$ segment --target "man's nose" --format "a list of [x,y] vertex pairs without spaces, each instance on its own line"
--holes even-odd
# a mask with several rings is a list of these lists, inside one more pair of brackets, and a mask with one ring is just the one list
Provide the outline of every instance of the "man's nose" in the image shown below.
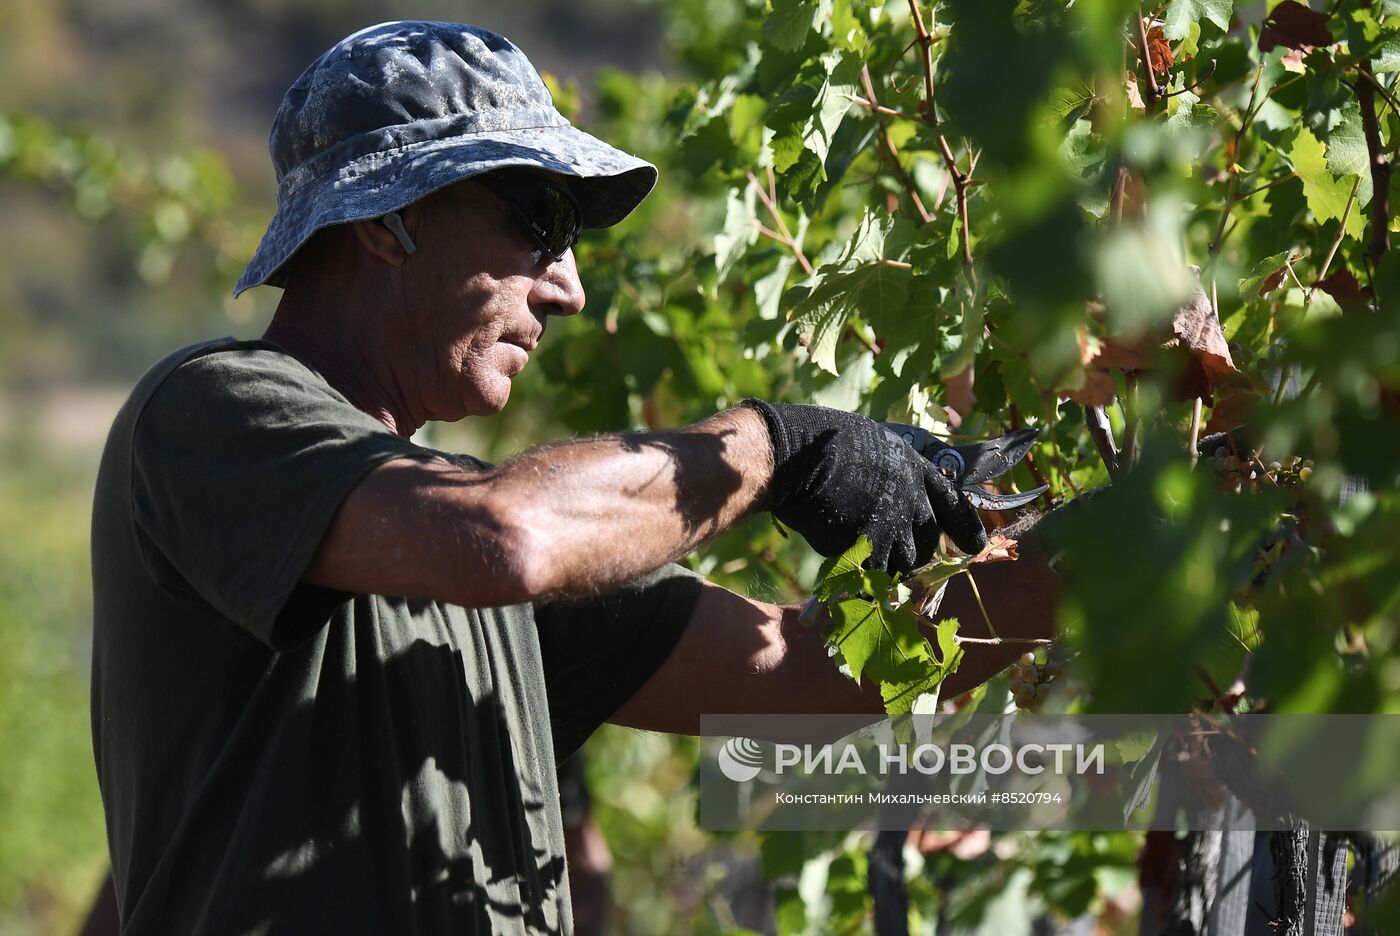
[[528,300],[532,309],[545,314],[566,316],[578,313],[585,305],[585,293],[577,272],[574,254],[571,248],[560,260],[550,263],[541,276],[537,278]]

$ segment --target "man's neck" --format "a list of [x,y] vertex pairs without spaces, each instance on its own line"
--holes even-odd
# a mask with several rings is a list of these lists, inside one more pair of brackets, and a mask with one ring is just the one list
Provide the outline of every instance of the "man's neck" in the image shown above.
[[381,345],[376,335],[356,336],[355,316],[327,310],[322,304],[309,304],[285,295],[262,338],[278,345],[318,373],[357,408],[381,422],[398,435],[410,437],[425,420],[417,417],[402,384],[381,367],[386,355],[366,354],[364,348]]

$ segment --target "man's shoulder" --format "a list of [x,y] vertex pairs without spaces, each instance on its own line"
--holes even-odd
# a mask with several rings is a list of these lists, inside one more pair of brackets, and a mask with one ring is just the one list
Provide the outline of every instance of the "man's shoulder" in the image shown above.
[[172,383],[185,387],[207,385],[212,388],[236,388],[262,379],[290,385],[310,385],[329,388],[321,376],[290,353],[267,341],[223,338],[191,345],[173,352],[156,364],[142,381],[155,378],[151,392]]
[[223,414],[243,413],[314,412],[339,420],[365,421],[371,418],[359,412],[317,372],[280,347],[267,341],[224,338],[183,347],[158,362],[138,383],[126,405],[133,428],[138,421],[148,423],[170,417],[212,420]]
[[192,344],[171,352],[151,366],[136,383],[118,417],[117,423],[125,421],[134,423],[151,400],[169,384],[178,384],[183,389],[193,389],[203,384],[218,386],[259,374],[298,373],[311,377],[312,372],[285,352],[268,342],[225,337]]

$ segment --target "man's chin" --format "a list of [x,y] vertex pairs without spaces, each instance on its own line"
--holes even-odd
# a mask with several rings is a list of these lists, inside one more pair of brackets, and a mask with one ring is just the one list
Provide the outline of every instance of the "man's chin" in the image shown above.
[[502,411],[508,403],[511,391],[511,379],[503,374],[497,379],[492,381],[490,386],[481,388],[467,403],[465,415],[474,416],[487,416],[494,415]]

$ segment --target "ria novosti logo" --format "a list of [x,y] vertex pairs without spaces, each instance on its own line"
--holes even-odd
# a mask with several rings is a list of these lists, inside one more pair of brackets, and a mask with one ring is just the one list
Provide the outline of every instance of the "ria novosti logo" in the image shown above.
[[763,751],[758,742],[742,737],[735,737],[727,741],[720,749],[717,758],[720,769],[724,776],[732,781],[741,783],[755,779],[763,768]]
[[[852,743],[801,745],[777,743],[773,747],[772,775],[869,775],[910,774],[962,776],[975,774],[1036,776],[1049,772],[1055,775],[1105,774],[1105,744],[1031,742],[1012,746],[998,742],[980,746],[968,743],[864,746]],[[765,768],[765,747],[748,737],[732,737],[721,746],[716,757],[722,774],[731,781],[741,783],[755,779]]]

